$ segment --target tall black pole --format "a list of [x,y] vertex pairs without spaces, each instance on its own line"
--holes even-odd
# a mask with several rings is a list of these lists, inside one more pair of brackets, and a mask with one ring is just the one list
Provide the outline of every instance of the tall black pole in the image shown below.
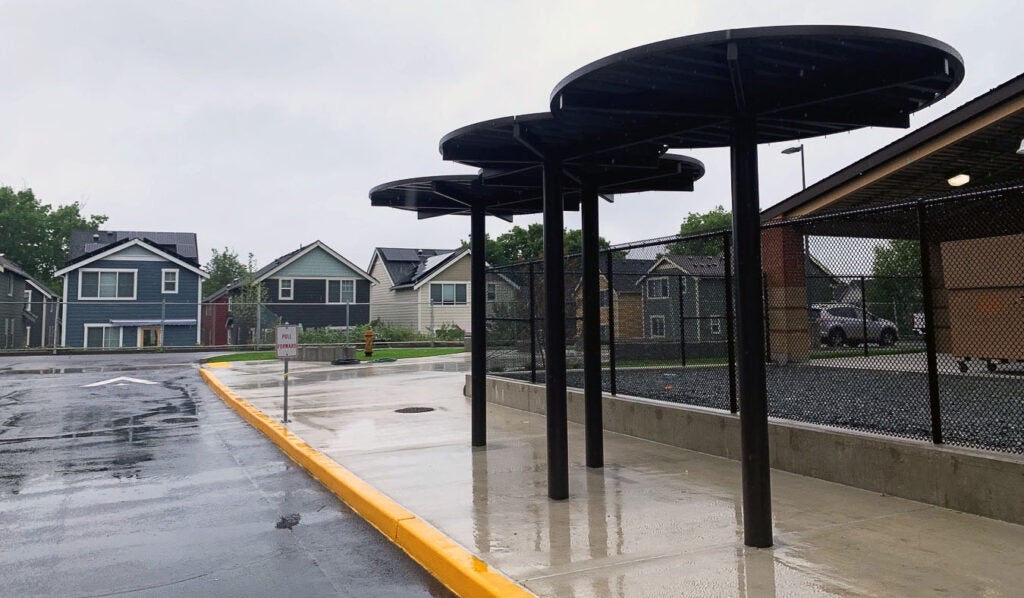
[[535,273],[535,267],[533,262],[530,262],[528,267],[529,285],[529,320],[530,342],[530,360],[531,380],[532,384],[537,382],[537,332],[536,327],[537,323],[536,308]]
[[731,156],[733,203],[733,238],[737,268],[737,295],[736,299],[738,370],[738,388],[740,399],[741,441],[744,539],[746,546],[765,547],[773,545],[767,409],[764,323],[763,319],[757,147],[756,140],[756,119],[750,115],[738,115],[734,122]]
[[598,195],[596,188],[591,181],[585,180],[582,187],[582,247],[583,269],[583,327],[586,463],[589,468],[603,468],[603,427],[602,404],[599,270],[599,230]]
[[564,260],[564,226],[563,203],[561,180],[562,172],[560,160],[549,158],[544,161],[543,184],[543,234],[545,297],[545,351],[548,477],[548,497],[554,500],[568,499],[568,455],[566,385]]
[[472,446],[486,446],[486,294],[485,265],[485,213],[483,203],[477,200],[471,207],[471,334],[471,362],[472,396],[471,400],[472,436]]
[[943,444],[943,439],[940,396],[937,363],[937,342],[935,324],[931,264],[930,241],[927,207],[923,202],[918,202],[918,212],[920,241],[919,245],[921,270],[922,295],[925,323],[925,332],[928,386],[929,390],[929,401],[932,429],[932,441],[937,444]]

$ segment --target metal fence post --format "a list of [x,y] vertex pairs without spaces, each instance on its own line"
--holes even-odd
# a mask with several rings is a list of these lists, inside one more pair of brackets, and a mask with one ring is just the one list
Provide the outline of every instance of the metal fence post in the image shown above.
[[767,273],[762,272],[763,313],[764,323],[765,352],[764,359],[765,363],[771,363],[771,339],[769,310],[768,281]]
[[679,307],[678,310],[680,338],[680,348],[681,366],[685,368],[687,364],[686,347],[685,315],[683,286],[683,276],[681,273],[677,278],[677,286]]
[[932,439],[934,443],[939,444],[943,443],[937,364],[937,353],[935,323],[933,308],[933,304],[929,242],[930,244],[926,204],[918,201],[919,246],[920,254],[922,294],[925,323],[925,335],[927,354],[927,370],[932,433]]
[[868,346],[867,325],[866,297],[865,290],[865,276],[861,275],[860,278],[861,302],[862,318],[862,333],[863,353],[866,358],[869,354]]
[[537,337],[536,320],[535,270],[535,266],[532,261],[529,265],[529,318],[530,340],[530,357],[531,383],[537,383],[537,345],[536,341]]
[[613,260],[614,252],[609,250],[607,253],[607,274],[606,279],[607,283],[608,303],[607,315],[608,325],[609,361],[610,394],[617,395],[616,370],[615,316],[615,306],[613,284]]
[[725,290],[728,364],[729,385],[730,393],[730,412],[736,414],[738,410],[736,379],[736,364],[733,295],[733,270],[731,246],[731,237],[726,232],[723,236],[723,256],[725,264]]

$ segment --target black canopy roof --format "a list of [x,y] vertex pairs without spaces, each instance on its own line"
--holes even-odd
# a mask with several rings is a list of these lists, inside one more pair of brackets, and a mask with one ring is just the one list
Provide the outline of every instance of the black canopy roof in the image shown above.
[[[376,186],[370,192],[371,205],[416,211],[421,219],[450,214],[469,214],[472,203],[484,202],[486,213],[509,220],[516,215],[539,213],[543,210],[542,173],[539,165],[527,165],[522,168],[511,170],[484,170],[476,175],[446,175],[399,180]],[[698,160],[684,156],[667,154],[658,158],[653,168],[628,168],[605,165],[592,167],[588,172],[599,192],[608,195],[649,191],[692,191],[694,181],[704,175],[704,165]],[[578,210],[581,189],[577,181],[567,174],[564,189],[564,207],[568,210]]]
[[[563,165],[571,168],[584,163],[609,166],[621,166],[656,167],[658,159],[667,149],[663,142],[640,143],[617,127],[621,123],[603,118],[562,120],[556,119],[549,113],[536,113],[493,119],[469,125],[450,132],[441,139],[439,148],[443,159],[486,169],[510,169],[542,162],[546,156],[563,158]],[[611,150],[595,153],[591,150],[596,144]],[[631,141],[623,150],[614,150],[625,140]],[[606,125],[616,125],[613,129]]]
[[569,131],[600,123],[600,131],[631,130],[634,139],[615,142],[613,133],[601,133],[587,149],[593,153],[644,141],[688,148],[729,146],[731,137],[731,118],[743,110],[757,117],[757,143],[784,141],[846,131],[866,126],[908,127],[910,114],[929,105],[953,91],[964,77],[963,60],[953,48],[932,38],[895,30],[844,26],[789,26],[726,30],[671,39],[627,50],[598,60],[570,74],[553,89],[550,103],[552,112]]

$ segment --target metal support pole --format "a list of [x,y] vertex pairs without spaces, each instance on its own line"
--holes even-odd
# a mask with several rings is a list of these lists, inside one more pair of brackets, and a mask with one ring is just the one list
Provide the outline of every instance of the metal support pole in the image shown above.
[[288,397],[289,375],[289,359],[284,359],[283,388],[283,423],[289,423],[288,414]]
[[613,283],[613,252],[609,250],[607,253],[607,263],[606,282],[608,298],[607,316],[608,326],[609,364],[610,386],[610,394],[617,395],[616,370],[615,316],[615,299]]
[[756,131],[756,120],[752,115],[742,114],[735,118],[731,151],[733,206],[733,236],[737,265],[737,301],[738,388],[742,407],[740,411],[744,539],[746,545],[754,547],[772,546],[771,494],[768,433],[765,352],[765,321],[762,303],[761,250]]
[[485,268],[485,214],[483,202],[473,202],[471,210],[471,333],[471,364],[472,396],[471,400],[472,436],[472,446],[486,446],[486,291]]
[[585,180],[582,187],[582,210],[583,328],[585,427],[586,449],[586,463],[589,468],[603,468],[603,425],[602,402],[599,270],[599,220],[597,188],[589,180]]
[[[54,311],[53,334],[53,355],[57,355],[58,351],[57,349],[58,345],[58,328],[61,322],[60,314],[62,307],[62,303],[59,299],[56,303],[56,307]],[[45,308],[45,302],[44,304],[44,310]]]
[[681,366],[685,368],[687,364],[686,351],[685,310],[684,305],[683,282],[683,276],[681,273],[677,278],[679,331],[680,341],[680,350]]
[[862,331],[863,353],[866,358],[869,354],[868,347],[867,324],[866,298],[865,293],[865,277],[860,275],[861,304],[862,316]]
[[927,208],[923,202],[918,202],[918,208],[920,261],[922,274],[921,278],[925,324],[925,333],[927,360],[927,369],[932,435],[932,439],[935,444],[942,444],[943,440],[937,361],[937,352],[931,273],[931,265],[929,245],[930,239],[928,227]]
[[731,240],[731,236],[727,232],[723,237],[723,256],[725,264],[725,303],[727,334],[728,366],[730,395],[730,413],[738,413],[738,407],[736,381],[736,362],[733,293],[733,268]]
[[564,260],[564,221],[561,179],[562,171],[560,160],[549,158],[544,161],[543,178],[543,234],[545,293],[545,345],[548,481],[548,497],[554,500],[568,499],[568,454],[566,388]]
[[537,383],[537,329],[535,277],[535,267],[532,261],[529,265],[529,315],[530,345],[530,357],[531,383]]

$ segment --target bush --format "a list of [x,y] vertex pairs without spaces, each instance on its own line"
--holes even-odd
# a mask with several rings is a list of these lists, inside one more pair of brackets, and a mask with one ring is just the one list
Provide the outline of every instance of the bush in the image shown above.
[[455,324],[445,323],[435,330],[435,339],[442,341],[459,341],[465,339],[465,331]]

